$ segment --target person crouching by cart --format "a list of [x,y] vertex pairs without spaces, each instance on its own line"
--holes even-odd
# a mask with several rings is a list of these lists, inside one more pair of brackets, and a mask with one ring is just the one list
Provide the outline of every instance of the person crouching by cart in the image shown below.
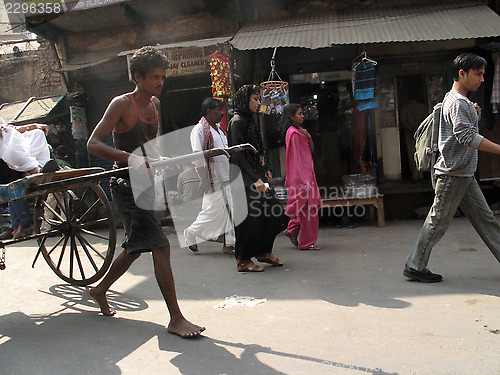
[[[0,118],[0,158],[2,161],[2,179],[1,183],[9,183],[21,178],[38,173],[50,160],[50,151],[46,136],[48,128],[46,124],[35,123],[21,126],[15,126],[6,124],[4,120]],[[17,199],[8,203],[8,208],[10,216],[10,228],[8,228],[0,234],[0,240],[8,239],[12,238],[16,239],[25,237],[31,235],[33,231],[32,218],[29,203],[27,199]]]

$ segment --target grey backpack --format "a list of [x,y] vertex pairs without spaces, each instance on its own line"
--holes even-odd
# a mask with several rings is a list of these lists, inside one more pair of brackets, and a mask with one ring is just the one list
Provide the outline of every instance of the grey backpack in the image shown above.
[[430,171],[435,163],[438,150],[438,136],[442,103],[437,103],[434,107],[433,112],[431,113],[421,122],[414,135],[415,141],[415,148],[416,150],[414,156],[416,167],[419,171]]

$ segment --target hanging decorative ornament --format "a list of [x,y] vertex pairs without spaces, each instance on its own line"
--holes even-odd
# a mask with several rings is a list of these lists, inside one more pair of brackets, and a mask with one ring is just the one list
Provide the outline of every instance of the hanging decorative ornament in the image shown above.
[[282,114],[285,106],[289,103],[289,84],[281,79],[275,69],[275,57],[277,49],[275,47],[271,61],[271,71],[267,81],[260,83],[261,93],[261,105],[259,112],[267,115]]
[[213,97],[217,98],[226,99],[230,97],[231,93],[230,70],[230,58],[223,56],[218,50],[216,52],[210,55],[211,59],[210,63],[211,71],[212,91]]

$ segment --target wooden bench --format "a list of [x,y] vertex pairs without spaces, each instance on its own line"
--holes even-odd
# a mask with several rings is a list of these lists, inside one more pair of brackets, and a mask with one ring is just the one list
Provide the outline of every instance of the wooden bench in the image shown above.
[[374,207],[377,211],[378,226],[381,227],[385,226],[385,220],[383,198],[383,194],[378,194],[373,196],[367,197],[351,197],[353,198],[346,197],[332,198],[322,199],[322,208],[335,207],[351,207],[365,205],[369,205],[369,210],[370,218],[374,219]]
[[[385,227],[385,219],[383,198],[383,194],[378,194],[373,196],[367,197],[350,197],[328,198],[322,198],[321,208],[349,207],[354,207],[358,206],[369,205],[369,210],[370,218],[374,219],[375,215],[374,210],[375,207],[377,210],[377,219],[379,227]],[[285,199],[282,204],[286,210],[287,203]]]

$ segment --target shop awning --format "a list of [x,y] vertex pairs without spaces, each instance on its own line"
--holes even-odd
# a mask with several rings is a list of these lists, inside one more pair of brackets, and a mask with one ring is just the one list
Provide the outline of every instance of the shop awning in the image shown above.
[[327,47],[340,44],[349,44],[428,41],[478,38],[500,36],[500,17],[486,5],[472,4],[458,1],[452,4],[412,6],[406,6],[390,9],[365,9],[333,14],[280,19],[244,25],[234,37],[231,42],[234,47],[241,50],[245,50],[280,47],[300,47],[314,49]]
[[8,123],[19,125],[37,121],[41,121],[49,115],[49,114],[66,95],[56,95],[58,96],[39,97],[41,98],[32,97],[25,101],[10,103],[5,103],[0,106],[0,117],[4,119]]
[[[168,49],[180,48],[197,47],[206,47],[219,44],[223,44],[229,41],[233,37],[229,36],[221,37],[203,39],[186,41],[177,42],[173,43],[159,45],[153,46],[159,50]],[[136,52],[138,49],[123,51],[118,54],[118,56],[123,56],[130,55]]]

